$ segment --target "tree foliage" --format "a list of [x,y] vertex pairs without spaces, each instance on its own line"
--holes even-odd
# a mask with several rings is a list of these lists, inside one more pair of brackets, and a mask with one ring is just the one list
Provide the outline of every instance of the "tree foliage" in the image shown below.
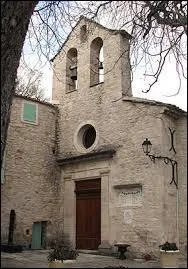
[[29,69],[29,70],[24,67],[22,67],[22,71],[19,73],[18,74],[16,82],[16,87],[15,92],[16,94],[28,97],[34,98],[41,101],[49,101],[49,99],[45,94],[45,89],[41,86],[41,82],[42,72],[39,72],[36,70]]

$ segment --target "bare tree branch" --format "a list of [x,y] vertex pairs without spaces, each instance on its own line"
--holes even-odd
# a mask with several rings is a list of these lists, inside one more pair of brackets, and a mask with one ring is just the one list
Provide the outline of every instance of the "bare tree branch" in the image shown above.
[[42,72],[38,72],[37,70],[32,70],[27,68],[29,67],[21,65],[20,71],[21,70],[18,74],[16,82],[16,87],[15,92],[16,94],[28,97],[34,98],[41,101],[49,101],[49,97],[48,99],[46,95],[45,97],[45,91],[43,87],[42,89],[41,82]]

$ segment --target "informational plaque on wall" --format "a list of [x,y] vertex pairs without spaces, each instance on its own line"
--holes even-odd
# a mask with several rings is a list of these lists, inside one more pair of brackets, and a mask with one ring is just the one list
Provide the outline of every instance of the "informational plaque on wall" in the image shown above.
[[124,223],[127,224],[131,224],[132,222],[133,217],[133,213],[132,210],[125,210],[124,213]]
[[129,186],[128,188],[123,188],[118,190],[119,194],[118,196],[119,200],[119,206],[123,206],[140,205],[142,202],[142,188],[137,186],[138,187],[133,187]]

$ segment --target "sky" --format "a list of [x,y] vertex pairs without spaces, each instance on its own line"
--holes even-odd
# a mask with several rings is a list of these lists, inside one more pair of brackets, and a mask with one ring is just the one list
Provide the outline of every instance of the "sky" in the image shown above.
[[[173,104],[186,111],[187,111],[187,80],[185,79],[182,80],[182,84],[180,92],[177,94],[178,85],[179,81],[178,81],[176,72],[175,67],[175,63],[169,61],[168,66],[164,68],[160,77],[159,82],[156,83],[148,93],[143,93],[142,90],[147,88],[147,84],[144,74],[143,76],[144,71],[141,66],[133,75],[132,90],[133,96],[138,97],[159,101],[166,103]],[[51,99],[52,93],[52,70],[49,62],[47,62],[44,56],[41,56],[41,60],[40,64],[35,65],[38,61],[37,51],[33,52],[30,48],[28,43],[26,42],[24,46],[24,58],[28,65],[32,68],[38,68],[38,70],[40,65],[40,70],[43,74],[41,78],[41,87],[45,89],[45,95]],[[66,37],[64,35],[64,40]],[[64,41],[62,39],[62,44]]]
[[[177,78],[175,72],[174,66],[170,62],[168,68],[164,69],[159,82],[155,85],[153,87],[148,93],[143,93],[142,90],[145,86],[145,80],[143,74],[133,74],[132,90],[133,96],[153,100],[160,101],[166,103],[173,104],[186,111],[187,111],[187,80],[182,81],[182,87],[180,91],[177,95],[173,96],[168,96],[177,93],[178,83]],[[41,87],[45,89],[45,95],[51,99],[52,93],[52,75],[53,73],[50,65],[47,61],[45,65],[40,70],[43,74],[41,80]],[[37,61],[37,56],[32,55],[28,55],[27,57],[31,67],[34,67]],[[44,61],[45,63],[45,58]]]

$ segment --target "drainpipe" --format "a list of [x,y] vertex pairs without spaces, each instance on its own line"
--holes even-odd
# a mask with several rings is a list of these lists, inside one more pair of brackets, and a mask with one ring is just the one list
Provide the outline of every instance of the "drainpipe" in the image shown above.
[[176,215],[177,221],[177,246],[179,250],[180,245],[179,230],[179,190],[177,187],[177,199],[176,200],[177,208],[176,212],[177,216]]
[[178,180],[178,176],[177,163],[176,165],[176,176],[177,182],[176,180],[177,184],[177,191],[176,206],[176,216],[177,222],[176,220],[177,230],[177,246],[179,250],[180,245],[179,230],[179,191]]

